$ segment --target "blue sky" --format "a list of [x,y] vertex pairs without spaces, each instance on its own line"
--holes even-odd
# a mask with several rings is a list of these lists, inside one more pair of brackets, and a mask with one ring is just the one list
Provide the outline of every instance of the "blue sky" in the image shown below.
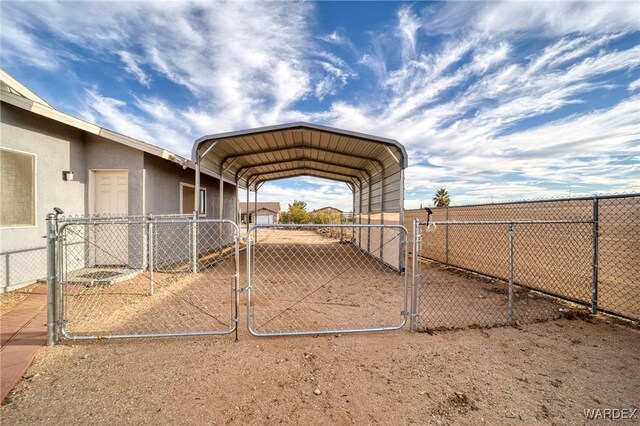
[[[397,139],[407,147],[411,161],[406,173],[406,208],[429,202],[437,188],[447,187],[455,204],[616,192],[640,192],[640,2],[226,2],[55,2],[1,1],[0,66],[61,111],[189,157],[193,141],[202,135],[294,121],[307,121]],[[333,205],[349,211],[352,196],[344,184],[313,178],[299,178],[269,183],[261,189],[260,199],[290,203],[294,198],[306,200],[312,208]]]

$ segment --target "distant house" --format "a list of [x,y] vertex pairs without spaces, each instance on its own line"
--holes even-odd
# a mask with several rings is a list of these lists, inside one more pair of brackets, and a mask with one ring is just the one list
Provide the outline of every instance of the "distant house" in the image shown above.
[[[269,224],[278,223],[280,215],[280,209],[281,207],[279,202],[257,202],[257,212],[255,208],[255,203],[249,201],[247,213],[247,202],[239,202],[241,223],[247,224],[247,214],[249,218],[249,224]],[[257,213],[257,221],[255,217]]]
[[342,216],[343,212],[343,211],[337,208],[329,206],[314,210],[310,213],[314,214],[321,213],[337,214],[341,216]]
[[332,223],[334,224],[343,222],[344,213],[339,209],[331,206],[327,206],[319,209],[314,210],[310,212],[311,215],[317,223]]
[[[195,165],[190,161],[174,153],[81,120],[56,110],[30,90],[0,69],[0,130],[2,137],[0,144],[0,292],[16,289],[46,276],[45,217],[55,207],[61,208],[66,215],[84,216],[91,215],[193,214],[195,202]],[[201,188],[198,195],[201,201],[200,217],[218,218],[219,176],[203,172],[201,176]],[[223,217],[236,221],[237,191],[234,185],[224,182]]]

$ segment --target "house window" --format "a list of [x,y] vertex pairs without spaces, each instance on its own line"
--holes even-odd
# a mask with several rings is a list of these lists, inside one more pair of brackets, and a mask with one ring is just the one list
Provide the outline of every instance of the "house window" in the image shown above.
[[36,206],[36,155],[2,148],[0,152],[0,200],[0,226],[6,227],[35,226]]
[[[193,185],[185,183],[180,183],[180,213],[183,214],[192,213],[194,210],[195,199],[194,198],[195,188]],[[206,216],[206,209],[207,203],[206,192],[206,188],[201,188],[199,196],[200,196],[200,207],[199,216]]]

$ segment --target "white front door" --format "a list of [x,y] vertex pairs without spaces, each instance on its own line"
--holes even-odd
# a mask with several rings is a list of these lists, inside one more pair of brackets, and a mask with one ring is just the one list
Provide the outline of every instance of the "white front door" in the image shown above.
[[[94,176],[95,180],[94,193],[94,214],[101,216],[120,216],[128,214],[128,171],[96,171]],[[128,265],[128,226],[121,224],[100,224],[95,227],[96,234],[95,243],[95,265]]]

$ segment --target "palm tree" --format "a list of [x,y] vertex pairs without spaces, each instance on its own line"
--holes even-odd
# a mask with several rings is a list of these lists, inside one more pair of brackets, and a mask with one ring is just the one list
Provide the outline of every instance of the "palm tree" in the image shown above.
[[447,190],[443,188],[441,188],[435,192],[435,194],[433,198],[433,202],[436,207],[445,207],[449,206],[451,199],[450,201],[450,196]]

